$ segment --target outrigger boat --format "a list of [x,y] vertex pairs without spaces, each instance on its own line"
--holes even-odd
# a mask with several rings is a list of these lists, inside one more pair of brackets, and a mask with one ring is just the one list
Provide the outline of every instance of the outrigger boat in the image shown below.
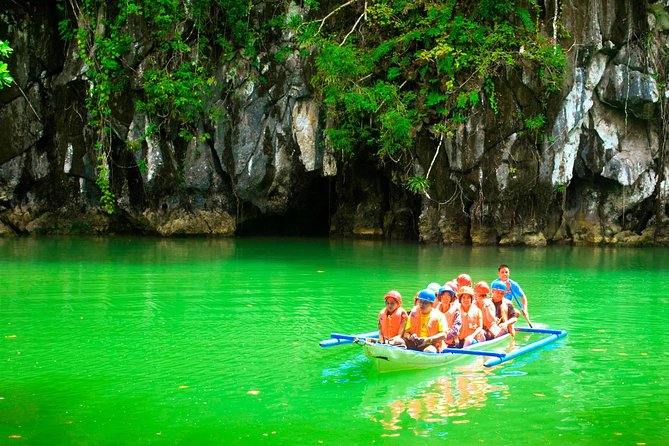
[[351,335],[332,333],[330,338],[320,342],[320,347],[329,347],[344,344],[356,343],[362,346],[364,354],[371,359],[379,371],[383,372],[437,367],[451,364],[472,356],[485,357],[489,358],[484,362],[484,366],[489,367],[508,361],[531,351],[538,349],[567,335],[567,331],[539,328],[517,327],[515,331],[545,335],[543,338],[505,353],[503,346],[509,346],[510,337],[508,334],[492,340],[471,345],[463,349],[447,348],[439,353],[427,353],[378,343],[378,331]]

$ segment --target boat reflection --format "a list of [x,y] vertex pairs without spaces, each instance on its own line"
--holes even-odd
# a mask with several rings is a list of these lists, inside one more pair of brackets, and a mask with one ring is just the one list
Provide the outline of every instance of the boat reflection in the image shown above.
[[383,375],[370,378],[367,383],[367,391],[363,403],[363,411],[374,421],[380,423],[387,432],[384,436],[397,436],[402,429],[411,428],[414,434],[419,435],[430,430],[433,422],[458,424],[471,422],[472,409],[479,409],[486,406],[491,400],[507,399],[509,388],[493,370],[485,368],[478,363],[452,367],[445,375],[443,371],[427,370],[407,374]]

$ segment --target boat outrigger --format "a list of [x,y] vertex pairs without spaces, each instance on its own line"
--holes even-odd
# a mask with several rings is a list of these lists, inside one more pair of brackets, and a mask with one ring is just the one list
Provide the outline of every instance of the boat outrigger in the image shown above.
[[332,333],[330,338],[320,342],[320,347],[329,347],[344,344],[356,343],[361,345],[364,353],[376,366],[382,372],[437,367],[460,361],[468,357],[477,356],[490,358],[483,363],[487,368],[513,359],[531,351],[538,349],[567,335],[567,331],[542,328],[516,327],[516,331],[544,335],[546,335],[540,339],[507,352],[502,347],[508,344],[510,338],[508,334],[492,340],[471,345],[462,349],[448,348],[439,353],[429,353],[378,343],[378,332],[370,332],[351,335],[345,334]]

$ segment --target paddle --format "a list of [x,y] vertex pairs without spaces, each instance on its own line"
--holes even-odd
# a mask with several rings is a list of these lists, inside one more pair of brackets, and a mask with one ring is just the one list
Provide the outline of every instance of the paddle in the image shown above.
[[521,312],[524,317],[530,328],[533,328],[533,326],[529,319],[527,312],[523,307],[518,298],[514,293],[513,298],[515,300],[519,307]]

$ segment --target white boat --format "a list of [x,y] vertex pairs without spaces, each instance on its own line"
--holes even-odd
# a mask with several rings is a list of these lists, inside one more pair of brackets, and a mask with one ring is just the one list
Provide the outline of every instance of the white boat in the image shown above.
[[[380,372],[385,372],[438,367],[476,360],[472,356],[482,357],[481,352],[493,352],[500,356],[506,354],[505,349],[511,345],[512,338],[508,334],[489,341],[471,345],[462,349],[447,349],[441,353],[427,353],[379,343],[372,339],[365,339],[357,342],[362,345],[364,354],[368,357]],[[467,352],[478,352],[469,354]]]

